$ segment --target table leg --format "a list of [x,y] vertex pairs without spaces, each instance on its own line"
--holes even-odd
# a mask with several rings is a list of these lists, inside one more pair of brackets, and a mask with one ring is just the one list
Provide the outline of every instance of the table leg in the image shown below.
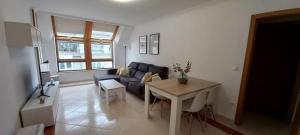
[[145,115],[148,119],[149,117],[149,107],[150,93],[149,87],[146,83],[145,88]]
[[109,91],[107,90],[105,90],[106,100],[106,104],[109,105]]
[[98,85],[99,89],[99,95],[103,94],[102,93],[101,90],[101,86],[99,81],[99,87]]
[[176,97],[175,97],[170,100],[172,100],[171,107],[170,125],[169,130],[169,135],[179,135],[180,133],[180,128],[181,118],[182,106],[182,102],[180,98]]
[[123,101],[126,101],[126,89],[124,88],[123,87],[122,94]]

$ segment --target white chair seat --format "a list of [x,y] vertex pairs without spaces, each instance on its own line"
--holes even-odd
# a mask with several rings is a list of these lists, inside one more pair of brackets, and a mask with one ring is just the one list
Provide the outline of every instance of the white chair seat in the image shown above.
[[187,99],[183,101],[182,106],[182,110],[185,111],[190,112],[190,108],[193,102],[193,99],[195,98],[189,98],[191,99]]
[[[168,98],[164,97],[165,96],[159,95],[159,94],[155,92],[151,92],[151,93],[155,98],[152,104],[151,109],[151,111],[157,99],[162,100],[160,101],[161,107],[161,119],[162,117],[163,112],[162,114],[163,104],[165,102],[167,102]],[[160,81],[162,79],[158,76],[154,77],[152,77],[152,82]]]
[[202,130],[204,131],[204,128],[201,122],[201,120],[199,112],[203,109],[206,102],[206,99],[207,91],[200,91],[194,98],[188,99],[183,101],[182,106],[182,111],[184,111],[186,115],[187,113],[188,115],[188,122],[190,126],[189,129],[189,135],[191,135],[192,124],[194,117],[193,113],[194,114],[197,113],[197,118],[199,121],[201,125]]

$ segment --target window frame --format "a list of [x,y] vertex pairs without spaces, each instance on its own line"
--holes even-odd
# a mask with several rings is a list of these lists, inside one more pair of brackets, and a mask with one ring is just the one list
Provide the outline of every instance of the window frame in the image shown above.
[[[114,56],[113,51],[114,47],[111,43],[111,51],[112,57],[108,59],[103,58],[105,59],[98,59],[100,58],[96,59],[97,58],[93,59],[91,56],[91,65],[92,63],[93,62],[103,62],[112,61],[112,68],[114,65],[113,66],[114,58],[113,60]],[[92,48],[92,43],[94,42],[107,45],[109,44],[105,42],[98,42],[94,41],[93,42],[93,38],[91,42],[91,46]],[[94,70],[105,69],[107,68],[100,68],[98,69],[91,69]],[[92,51],[91,49],[91,53],[92,55]]]
[[[59,70],[59,72],[67,72],[80,71],[86,71],[86,69],[80,69],[78,70]],[[84,61],[64,61],[62,62],[57,62],[58,66],[58,70],[59,69],[59,65],[60,63],[69,62],[80,62],[78,63],[82,62],[86,62]]]
[[[112,68],[114,65],[114,59],[113,48],[114,50],[113,42],[116,36],[116,34],[119,28],[119,27],[117,24],[115,27],[112,38],[111,40],[107,39],[98,39],[92,38],[92,34],[93,26],[94,22],[89,21],[85,21],[84,31],[84,35],[81,39],[81,37],[74,37],[58,36],[57,34],[55,20],[55,16],[51,16],[51,19],[52,25],[55,41],[56,48],[57,62],[58,72],[78,71],[97,70],[105,69],[106,68],[92,69],[92,62],[100,62],[111,61],[112,63]],[[84,44],[85,58],[83,59],[60,59],[59,56],[58,44],[57,43],[58,40],[65,41],[78,41],[83,43]],[[106,44],[107,45],[111,45],[111,50],[112,58],[108,59],[93,59],[92,56],[92,44],[93,42]],[[86,69],[78,70],[60,70],[59,66],[60,65],[58,64],[64,62],[85,62],[86,64]]]

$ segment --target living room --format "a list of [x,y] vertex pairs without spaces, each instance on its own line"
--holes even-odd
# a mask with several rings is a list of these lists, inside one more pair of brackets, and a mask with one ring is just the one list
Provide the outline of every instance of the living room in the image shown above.
[[[84,1],[56,0],[52,1],[38,0],[1,0],[0,5],[0,58],[1,67],[0,72],[1,96],[0,135],[14,134],[27,127],[38,124],[45,134],[109,134],[122,135],[145,134],[168,134],[172,135],[191,134],[297,134],[300,115],[298,113],[299,65],[297,32],[299,27],[300,2],[296,0],[276,1],[258,0],[246,1],[224,0],[191,0],[185,1],[151,0],[98,0]],[[26,125],[26,117],[22,113],[24,109],[38,91],[38,86],[44,83],[41,66],[46,64],[48,76],[48,83],[55,82],[57,89],[58,96],[35,98],[38,100],[57,101],[57,111],[52,124],[44,122]],[[19,28],[9,30],[8,25],[16,22],[27,25],[37,30],[40,35],[40,45],[12,46],[12,42],[20,40],[27,35],[20,32],[12,33]],[[209,98],[210,88],[215,92],[212,109],[207,109],[208,103],[207,98],[201,108],[194,111],[185,108],[185,100],[200,106],[201,102],[193,102],[205,91]],[[35,113],[30,116],[40,116],[47,117],[45,113]],[[277,49],[280,44],[289,44],[284,47]],[[117,92],[111,92],[114,88]]]

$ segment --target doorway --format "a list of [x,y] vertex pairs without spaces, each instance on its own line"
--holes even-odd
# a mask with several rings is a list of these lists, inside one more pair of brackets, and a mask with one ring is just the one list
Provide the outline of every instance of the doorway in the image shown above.
[[245,105],[245,111],[253,113],[256,113],[272,117],[279,119],[283,121],[290,122],[292,118],[289,111],[290,106],[296,103],[291,101],[294,88],[298,68],[300,49],[300,41],[298,36],[300,35],[300,20],[298,21],[279,22],[273,23],[262,23],[258,24],[254,51],[247,89]]
[[299,88],[300,74],[300,37],[299,39],[300,31],[300,9],[292,9],[290,10],[279,11],[268,13],[260,14],[252,16],[251,24],[246,55],[241,85],[239,98],[235,121],[236,124],[241,124],[247,115],[248,114],[253,114],[261,116],[266,116],[288,124],[293,122],[296,110],[297,97]]

